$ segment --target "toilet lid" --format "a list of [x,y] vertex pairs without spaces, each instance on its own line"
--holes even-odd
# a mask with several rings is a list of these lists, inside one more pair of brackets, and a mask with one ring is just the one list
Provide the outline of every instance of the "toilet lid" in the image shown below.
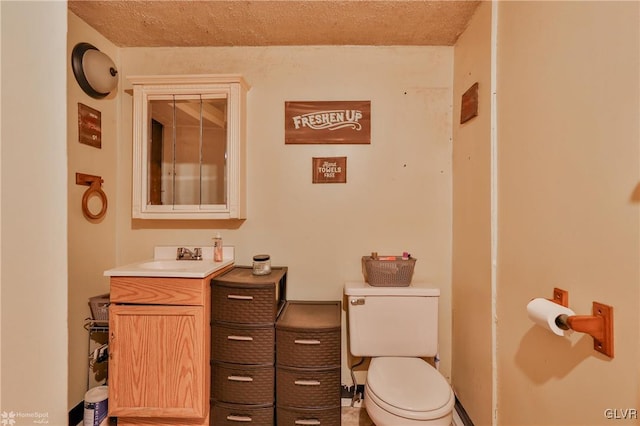
[[379,357],[371,360],[367,376],[367,386],[372,398],[386,410],[396,415],[412,418],[426,419],[439,417],[451,411],[455,402],[452,390],[445,378],[429,364],[420,358],[386,357]]

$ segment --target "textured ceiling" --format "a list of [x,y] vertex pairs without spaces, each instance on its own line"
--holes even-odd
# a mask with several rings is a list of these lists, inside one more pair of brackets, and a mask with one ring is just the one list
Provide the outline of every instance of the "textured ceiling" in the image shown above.
[[198,46],[251,46],[298,45],[453,45],[466,27],[479,2],[466,0],[432,1],[414,0],[378,1],[360,0],[338,1],[333,0],[279,1],[262,0],[192,1],[136,1],[132,0],[84,1],[68,0],[69,9],[112,42],[121,47]]

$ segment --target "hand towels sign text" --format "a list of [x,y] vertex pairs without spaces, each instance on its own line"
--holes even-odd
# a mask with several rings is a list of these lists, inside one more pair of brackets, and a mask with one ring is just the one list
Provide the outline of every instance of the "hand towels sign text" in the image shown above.
[[319,101],[305,102],[285,102],[285,144],[370,144],[370,125],[371,121],[370,110],[370,101]]
[[312,183],[346,183],[347,163],[347,157],[312,157]]

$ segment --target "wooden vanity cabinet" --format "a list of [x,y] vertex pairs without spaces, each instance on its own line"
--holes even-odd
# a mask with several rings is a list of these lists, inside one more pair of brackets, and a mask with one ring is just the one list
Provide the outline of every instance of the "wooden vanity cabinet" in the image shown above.
[[210,373],[210,345],[211,293],[210,282],[213,277],[226,272],[222,270],[203,278],[111,277],[109,324],[109,417],[118,417],[118,425],[209,425]]

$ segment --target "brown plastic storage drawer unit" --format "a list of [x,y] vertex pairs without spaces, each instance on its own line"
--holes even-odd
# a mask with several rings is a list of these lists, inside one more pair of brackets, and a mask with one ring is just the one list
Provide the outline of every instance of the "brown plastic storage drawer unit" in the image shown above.
[[277,424],[281,426],[285,425],[308,424],[340,425],[341,336],[341,302],[288,301],[276,324],[276,384]]
[[250,324],[255,325],[260,324],[273,326],[285,300],[287,272],[287,267],[274,267],[269,275],[256,276],[252,274],[252,268],[245,266],[237,266],[228,272],[212,280],[212,315],[213,321],[240,324]]
[[211,347],[212,369],[212,420],[215,425],[235,424],[249,422],[263,426],[274,425],[275,378],[275,324],[279,313],[284,305],[287,273],[287,267],[273,267],[271,274],[260,276],[252,275],[252,267],[238,266],[212,281],[212,328]]

